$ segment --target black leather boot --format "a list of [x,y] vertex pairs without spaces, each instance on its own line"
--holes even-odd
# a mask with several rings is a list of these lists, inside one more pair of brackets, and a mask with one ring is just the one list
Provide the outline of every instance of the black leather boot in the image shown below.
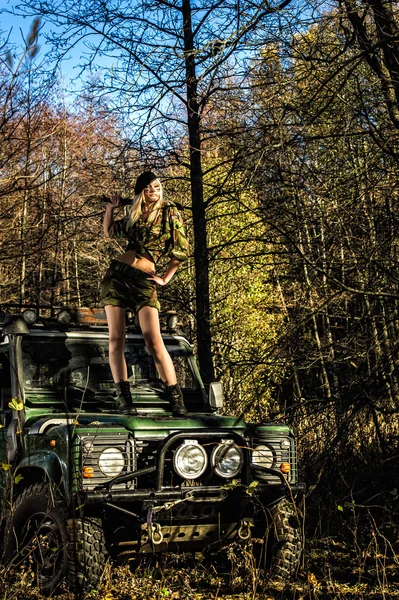
[[170,386],[165,386],[167,398],[172,408],[172,412],[173,416],[180,416],[185,417],[188,415],[187,410],[184,404],[183,395],[179,385],[175,384]]
[[137,415],[137,409],[133,406],[133,402],[130,387],[129,382],[121,379],[119,382],[115,383],[116,390],[118,398],[119,412],[123,414],[132,415]]

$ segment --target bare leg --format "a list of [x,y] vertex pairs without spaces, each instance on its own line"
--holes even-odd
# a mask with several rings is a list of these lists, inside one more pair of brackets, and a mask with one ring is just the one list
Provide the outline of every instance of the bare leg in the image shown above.
[[153,357],[156,366],[161,378],[168,386],[175,385],[177,382],[174,366],[171,358],[166,349],[161,335],[158,310],[156,308],[145,306],[138,312],[139,321],[146,345],[148,349]]
[[109,331],[109,359],[111,371],[115,382],[123,381],[127,381],[127,368],[124,354],[125,336],[125,309],[117,306],[107,305],[105,308]]

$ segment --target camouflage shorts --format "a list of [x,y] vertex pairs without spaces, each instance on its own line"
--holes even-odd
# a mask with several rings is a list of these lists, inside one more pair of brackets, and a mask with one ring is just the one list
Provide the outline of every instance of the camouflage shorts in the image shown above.
[[113,260],[110,265],[101,284],[100,301],[102,306],[112,305],[128,309],[135,313],[145,306],[153,307],[160,311],[160,305],[157,297],[156,284],[148,279],[149,274],[116,260]]

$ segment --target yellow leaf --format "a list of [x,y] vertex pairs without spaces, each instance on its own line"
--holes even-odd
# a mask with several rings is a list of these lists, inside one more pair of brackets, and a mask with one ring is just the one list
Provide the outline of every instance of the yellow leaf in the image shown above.
[[18,398],[13,398],[9,404],[8,403],[9,408],[10,408],[15,411],[21,411],[24,409],[24,405],[23,401]]
[[249,486],[250,488],[255,487],[259,485],[259,481],[258,480],[254,480],[250,482]]
[[11,465],[10,464],[2,463],[1,467],[4,471],[8,471],[9,470]]
[[94,421],[90,423],[90,425],[99,426],[100,426],[100,422],[98,421]]

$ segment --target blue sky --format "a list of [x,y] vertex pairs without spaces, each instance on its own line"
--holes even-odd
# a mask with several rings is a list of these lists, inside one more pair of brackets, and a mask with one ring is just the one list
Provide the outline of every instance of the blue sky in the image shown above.
[[25,35],[27,33],[31,24],[32,19],[28,18],[16,17],[3,12],[5,10],[12,10],[12,7],[15,3],[10,0],[0,0],[0,8],[1,14],[0,27],[3,32],[3,37],[11,31],[11,36],[10,40],[14,43],[22,45],[22,40],[20,30],[21,27]]
[[[33,21],[33,17],[24,17],[12,15],[4,11],[11,11],[16,2],[12,0],[0,0],[0,11],[1,15],[0,24],[0,28],[2,32],[2,36],[5,40],[8,36],[11,43],[15,45],[15,50],[20,50],[24,48],[23,36],[27,36]],[[41,47],[45,52],[45,41],[42,35],[40,37],[40,42]]]
[[[0,0],[0,26],[3,41],[8,38],[14,49],[16,56],[20,56],[25,48],[23,38],[28,36],[33,21],[33,17],[24,17],[12,15],[4,11],[12,11],[13,6],[17,4],[17,0]],[[78,64],[81,50],[78,45],[72,52],[69,60],[64,60],[61,69],[61,73],[65,82],[65,86],[75,90],[80,86],[78,80],[71,84],[71,79],[77,78],[79,71],[76,65]],[[42,33],[39,33],[39,43],[40,49],[37,61],[43,60],[44,56],[50,49]],[[42,31],[46,31],[46,24],[42,19],[41,26]]]

